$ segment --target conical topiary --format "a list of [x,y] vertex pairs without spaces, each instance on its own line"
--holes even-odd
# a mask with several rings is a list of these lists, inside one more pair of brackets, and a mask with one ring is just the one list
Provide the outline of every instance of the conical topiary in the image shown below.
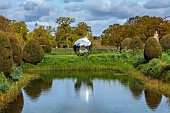
[[130,44],[130,49],[134,50],[132,51],[140,50],[144,48],[144,46],[141,40],[138,36],[134,36],[132,39],[131,43]]
[[121,43],[121,49],[129,49],[129,47],[131,43],[132,39],[130,38],[125,38]]
[[13,35],[8,35],[8,39],[9,38],[12,50],[13,61],[16,66],[20,66],[22,62],[22,54],[23,56],[22,52],[22,48],[20,43],[17,38]]
[[39,44],[40,44],[43,49],[45,53],[51,53],[52,49],[50,42],[48,39],[41,37],[43,38],[38,38],[37,40]]
[[5,76],[9,76],[12,71],[12,54],[10,42],[5,33],[1,31],[0,32],[0,71],[1,71],[3,72]]
[[148,38],[145,44],[144,54],[144,58],[147,60],[151,60],[151,59],[160,57],[162,54],[162,50],[160,45],[156,38],[152,37]]
[[168,34],[164,36],[160,39],[160,43],[162,47],[165,51],[170,49],[170,34]]
[[38,42],[35,40],[33,39],[29,41],[25,46],[23,50],[23,61],[29,63],[36,64],[40,62],[43,58],[44,56],[44,52],[42,48]]

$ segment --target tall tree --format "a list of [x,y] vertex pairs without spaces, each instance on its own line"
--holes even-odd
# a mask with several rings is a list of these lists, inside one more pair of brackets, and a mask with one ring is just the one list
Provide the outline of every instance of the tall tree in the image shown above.
[[115,25],[110,25],[109,28],[108,28],[105,30],[103,32],[101,38],[102,36],[102,40],[101,44],[104,45],[116,46],[117,48],[117,50],[120,46],[122,39],[123,41],[121,30],[122,32],[122,26],[118,24],[113,24]]
[[24,23],[26,22],[20,21],[22,22],[12,21],[11,23],[11,27],[13,32],[21,43],[23,44],[24,43],[28,40],[27,38],[27,34],[29,30],[28,29],[26,24]]
[[75,19],[74,18],[66,17],[60,17],[56,19],[56,23],[60,24],[59,25],[57,28],[56,34],[56,38],[57,44],[59,47],[65,47],[69,48],[72,42],[72,37],[71,35],[73,31],[71,26],[70,25],[70,24],[75,22]]

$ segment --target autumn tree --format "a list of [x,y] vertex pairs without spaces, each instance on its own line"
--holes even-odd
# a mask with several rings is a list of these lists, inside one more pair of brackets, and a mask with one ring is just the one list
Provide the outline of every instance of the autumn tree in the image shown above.
[[26,23],[22,21],[20,22],[15,21],[11,21],[11,28],[13,32],[20,42],[23,44],[27,41],[28,41],[27,34],[29,30],[28,29],[26,24],[24,24]]
[[71,45],[71,44],[73,41],[71,34],[73,34],[74,31],[73,30],[71,26],[70,25],[70,24],[75,22],[75,19],[74,18],[66,17],[60,17],[56,19],[56,23],[60,24],[59,25],[57,28],[56,35],[56,39],[58,47],[65,47],[69,48]]
[[7,18],[1,15],[0,16],[0,31],[2,31],[6,33],[11,31],[10,25],[11,21]]
[[103,32],[101,38],[102,36],[102,40],[101,44],[103,45],[116,46],[118,50],[118,48],[119,48],[121,43],[123,39],[122,36],[122,31],[121,33],[122,29],[122,26],[118,24],[113,24],[115,25],[110,25],[109,28],[108,28],[105,30]]

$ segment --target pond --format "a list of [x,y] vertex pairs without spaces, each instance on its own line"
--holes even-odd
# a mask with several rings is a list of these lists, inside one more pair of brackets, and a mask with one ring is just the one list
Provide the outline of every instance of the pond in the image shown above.
[[170,113],[170,100],[163,95],[159,92],[152,90],[144,90],[144,82],[133,78],[132,76],[125,75],[113,72],[52,72],[46,73],[39,73],[42,77],[41,79],[33,80],[25,87],[22,90],[16,101],[10,104],[7,109],[0,112],[5,113]]

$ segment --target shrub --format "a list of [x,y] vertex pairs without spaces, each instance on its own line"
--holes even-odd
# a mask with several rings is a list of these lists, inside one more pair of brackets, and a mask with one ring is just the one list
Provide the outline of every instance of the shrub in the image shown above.
[[8,38],[9,38],[12,50],[13,61],[16,66],[20,66],[22,62],[22,57],[23,53],[22,55],[22,49],[21,45],[18,40],[14,35],[9,35]]
[[140,50],[144,48],[144,46],[141,40],[138,36],[134,36],[136,37],[133,37],[131,42],[130,45],[130,49],[132,49],[134,51]]
[[44,56],[44,52],[42,48],[38,42],[35,40],[33,39],[29,41],[25,46],[23,50],[23,61],[27,63],[37,64],[38,63],[42,60]]
[[152,37],[148,38],[148,40],[146,42],[144,52],[144,58],[147,60],[151,60],[151,59],[160,57],[162,54],[162,50],[160,45],[156,38]]
[[125,38],[121,43],[121,49],[129,49],[130,45],[130,44],[132,40],[131,38]]
[[162,39],[161,37],[160,43],[163,48],[165,51],[170,49],[170,34],[165,35]]
[[39,44],[40,44],[43,49],[45,53],[51,53],[52,49],[51,45],[49,40],[45,38],[38,38],[37,40]]
[[4,32],[0,31],[0,71],[1,71],[3,72],[5,76],[9,76],[9,75],[12,71],[12,54],[10,42],[8,38],[7,37]]

